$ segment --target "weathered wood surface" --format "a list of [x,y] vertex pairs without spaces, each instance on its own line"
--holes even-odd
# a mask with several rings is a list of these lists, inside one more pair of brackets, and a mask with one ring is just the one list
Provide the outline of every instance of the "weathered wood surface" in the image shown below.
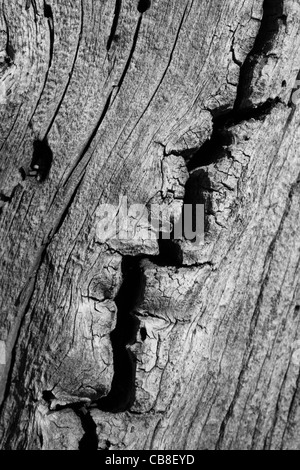
[[[300,112],[291,99],[300,67],[300,6],[297,0],[248,0],[240,3],[232,0],[152,0],[150,8],[140,14],[142,2],[127,0],[80,1],[4,0],[1,6],[0,79],[8,94],[0,105],[1,190],[1,295],[0,340],[6,344],[6,366],[1,366],[1,446],[5,449],[83,449],[300,449],[299,367],[300,333],[299,325],[300,199]],[[206,243],[197,251],[186,241],[177,248],[182,255],[172,260],[155,241],[102,242],[96,234],[101,203],[119,203],[119,195],[127,195],[130,203],[168,202],[179,214],[182,203],[206,203]],[[28,175],[32,158],[34,140],[46,138],[54,157],[48,177],[42,182]]]

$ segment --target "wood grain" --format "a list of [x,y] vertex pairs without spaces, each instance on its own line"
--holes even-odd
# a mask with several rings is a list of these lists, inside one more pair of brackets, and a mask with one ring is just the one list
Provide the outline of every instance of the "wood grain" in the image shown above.
[[[291,100],[300,65],[300,21],[298,1],[247,0],[238,4],[232,0],[153,0],[146,12],[138,12],[138,1],[43,0],[3,0],[0,9],[0,82],[6,89],[5,102],[0,104],[0,182],[1,226],[0,340],[6,343],[7,365],[1,367],[1,448],[6,449],[75,449],[79,447],[121,449],[299,449],[299,363],[300,162],[298,157],[300,112]],[[96,234],[103,203],[118,204],[120,195],[128,197],[129,204],[168,203],[178,216],[184,202],[205,204],[205,242],[197,251],[188,240],[175,245],[180,256],[171,261],[158,243],[138,240],[101,242]],[[110,334],[118,329],[122,311],[128,320],[132,314],[140,324],[134,341],[121,340],[121,352],[136,360],[133,378],[119,376],[118,411],[97,409],[97,402],[109,394],[116,381],[116,346]],[[35,141],[46,139],[54,156],[48,178],[42,183],[29,175]],[[128,296],[119,294],[129,282]]]

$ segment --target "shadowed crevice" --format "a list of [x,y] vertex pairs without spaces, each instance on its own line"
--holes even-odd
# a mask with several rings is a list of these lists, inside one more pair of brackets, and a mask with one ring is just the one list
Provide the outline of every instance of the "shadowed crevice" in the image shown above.
[[[53,55],[54,41],[54,25],[53,14],[51,6],[49,5],[44,1],[44,15],[46,19],[47,17],[49,29],[50,43],[49,61],[48,72],[52,64]],[[45,82],[47,81],[46,79]]]
[[[98,409],[108,412],[114,413],[118,413],[126,411],[130,409],[134,403],[135,399],[136,357],[128,346],[133,345],[136,341],[137,334],[140,328],[140,322],[135,314],[135,310],[143,302],[146,280],[141,264],[142,259],[147,259],[160,266],[178,266],[182,265],[182,255],[180,247],[172,240],[164,240],[160,239],[158,242],[159,246],[159,255],[155,256],[146,256],[142,255],[132,256],[124,256],[122,263],[123,282],[115,300],[117,308],[117,322],[115,330],[111,334],[111,341],[113,353],[114,373],[110,391],[107,396],[102,397],[94,402]],[[141,328],[140,333],[142,340],[145,340],[147,333],[145,328]]]
[[142,14],[148,10],[151,6],[151,0],[140,0],[138,1],[138,5],[137,7],[138,11]]
[[[91,415],[89,410],[87,408],[87,404],[83,402],[76,403],[71,403],[64,405],[58,405],[50,412],[57,412],[68,409],[72,409],[81,421],[81,425],[84,431],[84,435],[79,442],[78,449],[81,450],[98,450],[98,442],[97,427]],[[50,409],[52,401],[55,397],[51,391],[43,391],[43,398],[48,404]]]
[[286,24],[287,17],[284,14],[284,0],[265,0],[263,6],[263,15],[260,28],[253,47],[241,68],[239,83],[237,91],[237,96],[235,106],[235,110],[248,108],[252,106],[251,102],[249,98],[251,94],[251,86],[254,76],[255,67],[260,59],[267,56],[267,54],[271,51],[279,31],[281,23]]
[[212,111],[213,117],[213,130],[210,138],[197,150],[192,150],[191,152],[185,151],[184,157],[186,161],[188,171],[191,172],[196,169],[213,164],[227,155],[227,147],[233,143],[233,137],[230,128],[244,121],[249,121],[250,119],[261,120],[265,118],[280,101],[280,98],[268,99],[265,103],[255,108],[250,108],[242,110],[231,109],[231,110],[223,112],[219,110]]
[[116,328],[111,334],[111,341],[113,352],[114,374],[110,391],[107,396],[103,397],[96,401],[97,406],[100,410],[114,413],[123,412],[129,409],[133,405],[135,398],[135,388],[136,360],[135,356],[127,346],[135,343],[140,323],[134,313],[135,308],[139,305],[143,298],[144,293],[145,281],[144,275],[140,266],[141,256],[124,256],[122,263],[123,282],[115,300],[118,311]]
[[38,181],[43,182],[48,177],[52,164],[53,158],[53,154],[51,149],[46,138],[43,140],[36,140],[33,145],[33,153],[32,160],[30,165],[30,169],[29,176],[35,176]]
[[97,427],[89,411],[84,408],[80,408],[76,413],[79,418],[80,418],[82,427],[84,431],[84,435],[79,443],[79,450],[98,450],[98,442]]
[[269,99],[264,103],[255,107],[248,99],[251,93],[251,87],[254,71],[259,58],[267,54],[272,48],[280,27],[281,22],[286,23],[286,18],[283,12],[283,0],[265,0],[263,7],[263,16],[260,29],[253,47],[241,68],[235,103],[232,109],[221,108],[210,110],[213,118],[213,130],[209,139],[205,141],[199,149],[192,149],[181,152],[169,152],[175,155],[180,155],[185,159],[187,168],[190,176],[186,184],[184,203],[190,204],[194,207],[198,204],[205,204],[205,232],[209,231],[208,215],[213,215],[212,205],[214,194],[213,186],[208,174],[207,167],[229,156],[229,147],[233,142],[233,136],[230,128],[244,121],[252,119],[259,120],[265,118],[280,101],[278,97],[274,99]]
[[115,7],[113,23],[111,29],[110,35],[108,39],[106,47],[107,51],[109,51],[112,43],[115,36],[118,24],[119,18],[120,13],[122,4],[122,0],[116,0]]

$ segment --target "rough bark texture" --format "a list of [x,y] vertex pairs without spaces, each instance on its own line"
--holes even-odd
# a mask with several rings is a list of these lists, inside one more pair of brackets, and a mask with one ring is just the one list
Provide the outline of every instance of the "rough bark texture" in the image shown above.
[[[300,5],[298,0],[100,0],[2,0],[0,34],[0,78],[5,94],[0,104],[1,294],[0,340],[6,349],[6,364],[1,366],[1,448],[12,449],[300,449],[300,316],[300,214],[300,111],[292,99],[300,66]],[[188,241],[167,243],[139,239],[101,242],[97,235],[101,203],[119,204],[119,194],[127,195],[130,203],[168,202],[178,215],[183,202],[205,204],[205,242],[198,251]],[[29,175],[37,161],[41,168],[35,177]]]

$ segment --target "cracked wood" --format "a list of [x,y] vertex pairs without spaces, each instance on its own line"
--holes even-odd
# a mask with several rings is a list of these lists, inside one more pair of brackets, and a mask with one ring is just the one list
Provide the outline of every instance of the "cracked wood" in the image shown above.
[[[1,241],[0,338],[6,345],[7,366],[1,365],[1,447],[7,449],[96,449],[142,449],[299,449],[299,315],[300,293],[299,184],[300,164],[298,159],[300,112],[290,101],[300,67],[300,5],[295,0],[250,0],[240,3],[220,0],[84,1],[2,1],[0,13],[0,81],[7,93],[5,103],[0,105],[0,237]],[[101,203],[118,204],[120,194],[128,196],[129,203],[162,204],[167,199],[179,218],[183,202],[205,204],[205,244],[196,252],[188,241],[164,243],[138,241],[99,243],[96,231]],[[116,394],[128,393],[122,406],[101,407],[99,403],[116,393],[113,386],[123,353],[137,362],[133,372],[128,367],[128,388]],[[53,157],[43,182],[28,177],[36,142],[47,142]],[[130,306],[121,294],[136,269],[144,287],[130,291],[139,301]],[[118,337],[123,319],[135,318],[130,341]],[[124,272],[124,261],[136,267]]]

